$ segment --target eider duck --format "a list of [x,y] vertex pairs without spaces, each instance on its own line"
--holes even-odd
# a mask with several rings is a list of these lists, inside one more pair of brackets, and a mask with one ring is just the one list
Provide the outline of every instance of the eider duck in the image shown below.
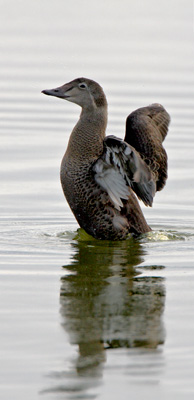
[[139,204],[138,199],[142,200],[146,206],[152,206],[153,199],[155,192],[161,190],[165,184],[167,177],[167,155],[162,143],[167,134],[170,118],[163,106],[159,104],[153,104],[136,110],[127,117],[125,138],[123,140],[112,135],[105,137],[107,122],[107,100],[102,88],[99,84],[92,80],[84,78],[79,78],[54,89],[41,91],[45,94],[61,98],[79,105],[82,109],[80,117],[71,134],[65,155],[62,160],[60,174],[63,191],[69,205],[78,223],[85,231],[96,239],[109,240],[123,240],[130,234],[137,235],[151,231],[145,219]]

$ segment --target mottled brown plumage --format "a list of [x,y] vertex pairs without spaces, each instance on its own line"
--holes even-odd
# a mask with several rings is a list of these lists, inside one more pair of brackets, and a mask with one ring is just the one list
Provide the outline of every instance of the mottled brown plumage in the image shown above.
[[42,92],[46,94],[62,98],[75,103],[82,107],[80,118],[71,134],[66,152],[61,163],[61,183],[66,198],[78,222],[83,229],[97,239],[117,240],[126,238],[129,233],[141,234],[151,230],[144,217],[138,202],[136,195],[147,205],[151,205],[156,188],[160,190],[165,183],[167,172],[167,160],[165,151],[161,144],[166,134],[169,121],[168,115],[161,105],[153,105],[138,110],[128,116],[125,141],[111,136],[105,137],[107,121],[107,102],[103,91],[99,84],[86,78],[78,78],[58,88]]
[[162,143],[167,134],[170,118],[163,106],[159,104],[153,104],[147,107],[140,108],[131,113],[127,118],[126,127],[125,141],[134,147],[139,153],[143,159],[150,168],[154,174],[158,192],[164,187],[167,177],[167,155]]

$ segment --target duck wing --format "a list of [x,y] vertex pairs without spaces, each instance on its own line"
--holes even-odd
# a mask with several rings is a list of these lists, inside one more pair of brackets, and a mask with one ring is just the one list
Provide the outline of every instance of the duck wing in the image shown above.
[[114,136],[107,136],[104,140],[104,146],[102,155],[95,162],[92,167],[95,181],[101,186],[101,188],[107,192],[116,209],[120,210],[123,206],[122,200],[127,200],[130,196],[130,188],[135,192],[139,199],[143,201],[145,205],[151,206],[155,192],[155,183],[153,179],[152,174],[146,164],[141,158],[134,148],[121,139],[117,138]]
[[126,122],[126,127],[125,142],[134,147],[141,157],[149,167],[154,175],[157,190],[161,190],[166,183],[167,175],[167,155],[162,143],[167,134],[170,121],[170,116],[161,104],[153,104],[152,105],[137,109],[128,116]]

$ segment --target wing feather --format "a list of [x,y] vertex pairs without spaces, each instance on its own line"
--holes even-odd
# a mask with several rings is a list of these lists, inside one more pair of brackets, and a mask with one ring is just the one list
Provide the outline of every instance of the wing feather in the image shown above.
[[121,199],[125,199],[127,200],[129,196],[129,189],[123,177],[120,173],[118,169],[111,165],[99,158],[93,168],[96,174],[95,175],[95,179],[98,184],[107,192],[110,198],[114,204],[116,209],[120,210],[121,207],[123,207],[123,203]]
[[96,181],[108,194],[116,209],[120,210],[123,206],[122,200],[127,200],[130,195],[130,186],[140,199],[147,205],[151,206],[155,192],[155,184],[150,171],[145,163],[141,158],[133,147],[128,145],[126,142],[113,136],[107,136],[104,141],[104,150],[102,154],[94,164],[93,167],[94,176]]
[[134,111],[127,117],[126,126],[125,142],[134,147],[149,167],[155,178],[157,190],[161,190],[165,185],[167,177],[167,155],[162,143],[167,135],[170,119],[169,115],[162,105],[158,104],[153,104],[149,106],[140,108]]

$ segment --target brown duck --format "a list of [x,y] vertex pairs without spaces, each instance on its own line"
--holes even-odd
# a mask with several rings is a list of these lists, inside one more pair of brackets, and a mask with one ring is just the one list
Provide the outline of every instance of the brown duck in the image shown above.
[[64,194],[80,226],[89,234],[98,239],[118,240],[125,239],[129,233],[140,234],[151,230],[146,221],[141,210],[137,197],[143,201],[145,205],[151,206],[155,192],[162,189],[167,179],[167,156],[162,144],[167,133],[170,117],[161,104],[154,104],[136,110],[127,117],[125,138],[122,140],[114,136],[105,136],[107,121],[107,101],[103,90],[99,84],[92,80],[84,78],[78,78],[56,89],[44,90],[44,94],[58,97],[69,101],[78,104],[82,109],[79,119],[70,136],[69,143],[61,164],[61,182]]

